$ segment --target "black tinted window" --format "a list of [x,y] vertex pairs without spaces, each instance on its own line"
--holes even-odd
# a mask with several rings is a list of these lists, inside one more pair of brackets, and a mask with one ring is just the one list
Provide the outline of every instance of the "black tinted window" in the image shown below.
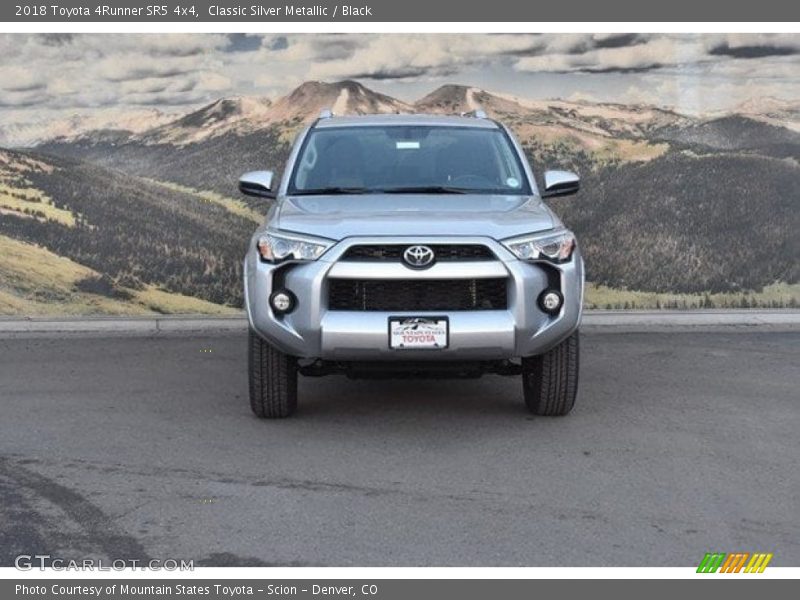
[[439,187],[478,193],[526,194],[530,192],[521,164],[507,136],[502,130],[467,127],[400,126],[390,125],[314,129],[304,143],[290,186],[290,193],[310,193],[338,188],[367,191],[411,191]]

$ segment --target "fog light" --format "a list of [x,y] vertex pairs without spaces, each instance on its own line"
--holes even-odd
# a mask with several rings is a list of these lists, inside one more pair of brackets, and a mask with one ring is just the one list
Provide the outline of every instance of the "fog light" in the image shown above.
[[295,307],[295,299],[293,294],[287,290],[280,290],[273,293],[270,297],[270,303],[273,309],[277,313],[282,314],[290,312]]
[[550,314],[556,314],[560,309],[563,303],[563,297],[561,293],[555,290],[546,290],[539,296],[539,304],[542,310]]

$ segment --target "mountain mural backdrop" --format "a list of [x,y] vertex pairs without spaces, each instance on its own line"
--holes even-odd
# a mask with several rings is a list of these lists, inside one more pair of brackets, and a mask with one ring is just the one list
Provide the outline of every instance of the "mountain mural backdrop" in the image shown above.
[[0,225],[0,314],[226,313],[238,310],[242,301],[240,264],[249,237],[266,212],[267,203],[239,197],[235,180],[243,171],[266,168],[281,172],[294,135],[326,107],[338,114],[396,112],[457,113],[480,108],[513,128],[538,174],[546,168],[572,168],[584,178],[579,196],[551,202],[582,242],[590,285],[586,304],[600,308],[797,306],[800,295],[800,104],[770,98],[754,99],[726,112],[698,117],[648,105],[556,100],[533,100],[461,85],[445,85],[410,103],[374,91],[354,80],[332,83],[306,82],[281,98],[226,97],[182,115],[144,109],[105,117],[59,120],[0,129]]

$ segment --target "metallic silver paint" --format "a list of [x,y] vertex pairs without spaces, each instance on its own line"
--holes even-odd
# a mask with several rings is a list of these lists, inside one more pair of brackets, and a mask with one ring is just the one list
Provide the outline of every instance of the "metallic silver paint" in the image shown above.
[[272,171],[264,170],[262,171],[253,171],[243,174],[239,179],[239,188],[241,192],[247,195],[255,196],[270,197],[274,196],[274,192],[273,188],[274,182],[274,175]]
[[[528,196],[419,194],[286,197],[286,191],[294,163],[309,127],[296,140],[278,191],[278,199],[269,211],[265,222],[254,235],[244,262],[245,304],[251,328],[283,352],[299,357],[344,360],[406,360],[501,359],[537,355],[555,346],[577,329],[581,319],[584,284],[583,260],[577,247],[570,262],[548,266],[559,278],[565,301],[557,315],[548,315],[537,305],[538,296],[549,286],[547,273],[540,264],[519,260],[500,243],[502,239],[564,227],[556,215],[541,201],[532,171],[518,142],[509,134],[533,193]],[[443,279],[507,277],[508,281],[508,310],[383,312],[329,311],[327,307],[327,283],[332,278],[387,279]],[[290,263],[283,284],[296,295],[297,305],[290,314],[276,315],[269,305],[274,272],[287,264],[272,265],[261,261],[256,250],[255,241],[267,229],[327,238],[337,242],[315,262]],[[431,244],[486,244],[497,260],[436,262],[427,269],[413,269],[400,262],[338,261],[349,248],[356,245],[383,244],[429,245]],[[442,350],[390,350],[387,329],[389,316],[447,316],[450,324],[450,346]],[[317,121],[313,127],[362,126],[387,123],[495,128],[503,126],[484,118],[421,115],[384,115],[351,117],[330,117]]]
[[549,170],[544,173],[544,180],[545,186],[544,190],[545,194],[554,196],[559,195],[568,195],[574,193],[578,190],[580,182],[580,177],[571,171],[557,170]]

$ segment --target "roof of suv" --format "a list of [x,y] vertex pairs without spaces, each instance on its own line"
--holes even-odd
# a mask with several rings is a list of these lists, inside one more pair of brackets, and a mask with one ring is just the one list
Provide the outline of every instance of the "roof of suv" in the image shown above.
[[429,114],[373,114],[375,115],[337,116],[319,119],[313,127],[318,128],[324,128],[354,126],[378,126],[395,125],[468,127],[488,129],[497,129],[498,125],[490,119],[465,116],[435,115]]

